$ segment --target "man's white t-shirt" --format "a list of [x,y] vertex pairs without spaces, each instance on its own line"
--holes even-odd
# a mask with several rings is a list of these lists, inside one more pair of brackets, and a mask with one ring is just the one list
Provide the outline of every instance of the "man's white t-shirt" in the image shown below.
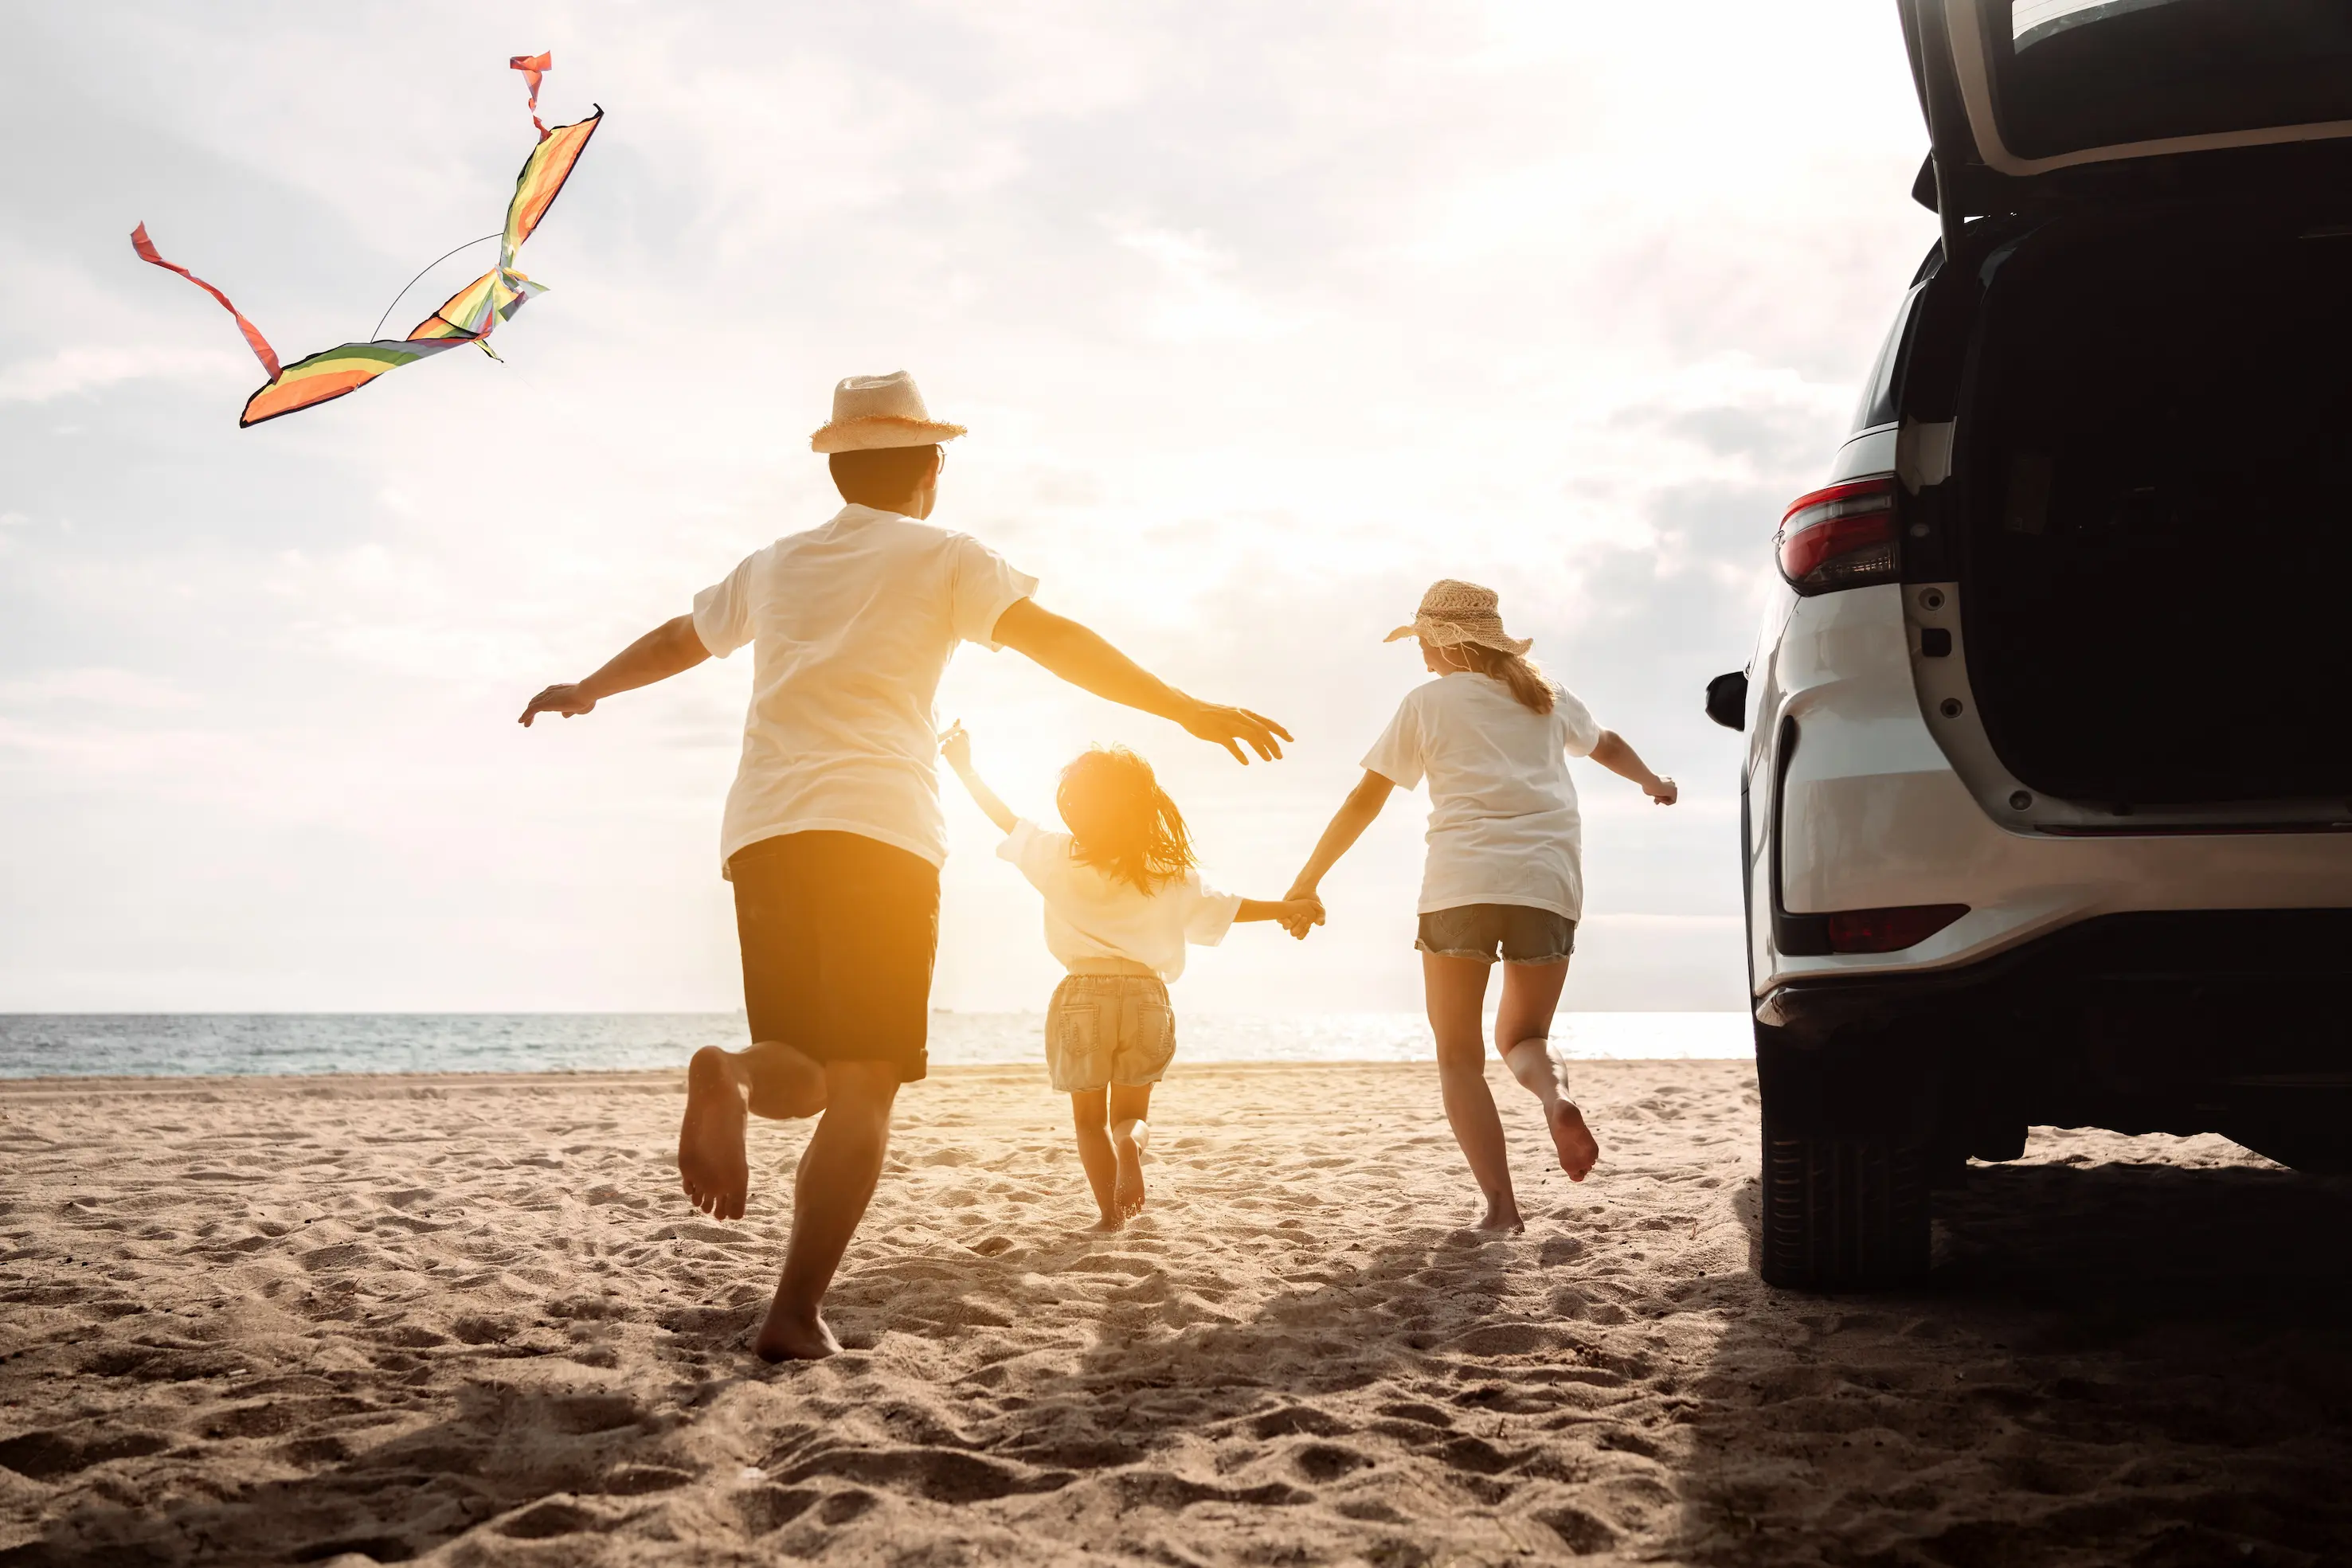
[[861,834],[943,864],[948,847],[936,777],[935,688],[959,641],[996,648],[992,631],[1009,606],[1033,594],[1037,584],[974,538],[907,517],[852,503],[818,528],[781,538],[746,558],[726,579],[695,595],[692,624],[706,649],[721,658],[749,642],[754,645],[753,685],[739,770],[728,799],[722,831],[721,862],[751,842],[791,832],[830,830]]
[[1527,904],[1578,920],[1581,911],[1580,817],[1566,758],[1590,755],[1602,732],[1583,703],[1557,685],[1553,710],[1539,716],[1517,700],[1500,680],[1476,673],[1454,672],[1412,689],[1360,766],[1408,789],[1427,779],[1431,803],[1420,914],[1476,904]]
[[1022,819],[1000,846],[997,854],[1014,864],[1044,896],[1045,938],[1050,952],[1066,966],[1084,960],[1119,958],[1144,964],[1168,981],[1178,979],[1186,966],[1186,944],[1217,946],[1237,915],[1242,899],[1207,887],[1195,870],[1149,893],[1077,860],[1069,833],[1046,831]]

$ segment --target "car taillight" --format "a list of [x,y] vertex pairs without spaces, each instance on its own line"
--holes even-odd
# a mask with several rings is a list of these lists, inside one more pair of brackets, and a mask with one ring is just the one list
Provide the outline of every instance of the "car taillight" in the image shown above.
[[1894,514],[1895,478],[1886,474],[1834,485],[1800,497],[1785,512],[1776,540],[1780,570],[1797,592],[1808,595],[1856,586],[1896,580],[1900,570]]
[[1831,950],[1836,953],[1882,953],[1898,951],[1916,946],[1968,914],[1968,905],[1932,904],[1834,912],[1826,916]]

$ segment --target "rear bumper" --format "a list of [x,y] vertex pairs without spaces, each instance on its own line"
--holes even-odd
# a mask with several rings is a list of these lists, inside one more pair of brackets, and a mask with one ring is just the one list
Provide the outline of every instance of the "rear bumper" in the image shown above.
[[1759,1067],[1769,1077],[1826,1086],[1809,1094],[1868,1095],[1861,1122],[1905,1105],[1916,1108],[1897,1119],[1940,1125],[1948,1145],[1989,1158],[2012,1157],[2027,1125],[2098,1125],[2129,1133],[2218,1131],[2271,1151],[2264,1130],[2342,1121],[2352,1098],[2352,908],[2122,914],[2086,921],[1979,963],[1941,970],[1850,980],[1798,980],[1778,986],[1759,1003]]
[[2334,1050],[2340,1068],[2352,1063],[2352,907],[2147,912],[2111,915],[2083,921],[1976,963],[1888,975],[1795,978],[1775,987],[1757,1002],[1757,1021],[1785,1031],[1793,1043],[1821,1043],[1843,1031],[1969,1016],[2034,1014],[2043,1019],[2134,1018],[2147,1037],[2201,1034],[2219,1056],[2246,1052],[2249,1043],[2230,1039],[2250,1029],[2281,1030]]

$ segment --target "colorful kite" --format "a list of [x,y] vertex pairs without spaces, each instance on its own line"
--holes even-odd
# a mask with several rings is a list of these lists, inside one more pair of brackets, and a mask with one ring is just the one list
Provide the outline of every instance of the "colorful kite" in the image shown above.
[[507,214],[497,267],[456,293],[403,339],[345,343],[284,367],[261,332],[215,287],[159,255],[141,223],[131,237],[142,259],[178,274],[204,289],[230,312],[271,380],[249,398],[238,422],[242,428],[348,394],[385,372],[471,341],[496,359],[487,340],[499,321],[511,319],[525,301],[545,288],[513,269],[515,257],[556,197],[602,119],[602,108],[582,121],[548,129],[535,113],[541,74],[551,68],[551,54],[512,57],[509,68],[524,72],[540,141],[522,167]]

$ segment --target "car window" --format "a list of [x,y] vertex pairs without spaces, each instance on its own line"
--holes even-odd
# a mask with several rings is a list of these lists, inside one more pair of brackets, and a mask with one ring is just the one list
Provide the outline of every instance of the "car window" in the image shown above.
[[1999,26],[2000,0],[1988,5],[1990,66],[2001,141],[2017,156],[2036,158],[2174,137],[2230,133],[2352,120],[2352,6],[2304,0],[2007,0],[2009,26]]
[[1923,280],[1908,291],[1864,382],[1852,429],[1858,431],[1895,422],[1898,416],[1897,403],[1903,362],[1907,350],[1910,327],[1927,284]]

